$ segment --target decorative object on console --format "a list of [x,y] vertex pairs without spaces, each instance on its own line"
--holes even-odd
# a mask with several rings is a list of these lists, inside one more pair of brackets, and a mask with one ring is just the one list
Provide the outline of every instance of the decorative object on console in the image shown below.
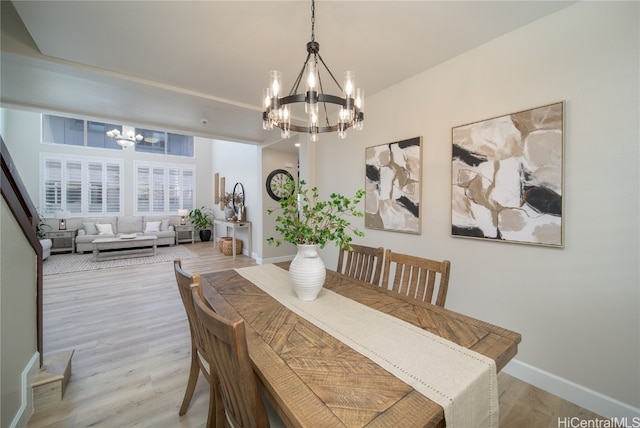
[[234,186],[234,193],[227,192],[220,196],[220,201],[221,207],[223,207],[225,219],[228,220],[234,220],[235,216],[237,220],[236,214],[235,207],[241,203],[243,203],[244,198],[243,194],[236,194]]
[[189,214],[189,210],[185,209],[179,209],[178,211],[178,215],[181,216],[180,224],[182,225],[186,225],[186,218]]
[[564,101],[540,107],[452,128],[452,209],[451,232],[452,236],[559,247],[563,247],[563,203]]
[[[270,86],[263,90],[264,109],[263,116],[263,129],[268,130],[275,126],[281,129],[281,138],[290,138],[290,131],[309,133],[311,141],[318,141],[318,133],[337,132],[340,138],[346,138],[346,132],[349,127],[359,130],[363,129],[364,112],[363,114],[364,90],[355,87],[354,74],[351,70],[346,72],[343,87],[338,82],[322,58],[319,53],[319,43],[315,41],[315,1],[312,0],[311,17],[311,41],[307,43],[307,57],[287,97],[283,94],[282,72],[274,70],[270,72]],[[320,64],[324,67],[328,75],[342,94],[342,97],[325,93],[320,72]],[[307,126],[302,126],[291,124],[291,117],[298,113],[291,111],[296,103],[304,103],[304,113],[308,118]],[[337,121],[332,126],[328,114],[327,103],[340,106]],[[304,76],[306,86],[302,92],[298,94],[299,86]],[[319,104],[323,105],[321,110]]]
[[371,147],[365,149],[366,167],[366,179],[365,224],[366,228],[409,233],[420,234],[421,230],[420,208],[421,192],[422,136],[409,139]]
[[[281,235],[280,239],[271,237],[267,239],[269,245],[275,244],[279,246],[284,241],[298,246],[298,253],[290,265],[289,276],[292,287],[301,300],[314,300],[324,284],[324,276],[318,272],[326,273],[324,263],[317,253],[316,245],[322,248],[329,242],[334,242],[336,246],[343,248],[348,247],[352,239],[351,234],[361,237],[365,234],[355,227],[345,218],[346,216],[363,217],[363,213],[356,209],[365,192],[361,189],[357,191],[354,197],[348,198],[340,194],[332,193],[329,200],[320,202],[317,187],[312,187],[310,196],[305,182],[301,180],[299,186],[292,180],[284,183],[283,197],[280,201],[280,213],[276,218],[276,231]],[[268,214],[272,214],[276,210],[267,210]]]

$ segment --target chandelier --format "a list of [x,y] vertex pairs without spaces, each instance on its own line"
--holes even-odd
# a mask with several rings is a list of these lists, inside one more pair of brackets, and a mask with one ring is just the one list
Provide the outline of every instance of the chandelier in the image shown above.
[[[311,27],[311,41],[307,43],[307,57],[288,95],[283,96],[282,89],[282,73],[275,70],[270,72],[270,87],[263,89],[263,129],[268,130],[275,126],[281,129],[281,138],[289,138],[291,131],[309,133],[311,141],[318,141],[318,133],[337,132],[340,138],[346,138],[346,130],[351,127],[359,131],[363,128],[364,112],[363,113],[364,91],[360,88],[355,89],[355,74],[351,71],[345,71],[344,76],[343,86],[340,85],[319,54],[319,44],[315,40],[315,1],[312,0]],[[304,103],[304,110],[307,116],[307,126],[302,126],[291,124],[292,108],[294,103]],[[324,68],[343,96],[328,94],[324,92],[320,71],[320,65]],[[331,124],[326,104],[333,104],[339,106],[334,122]],[[304,76],[305,92],[297,93]]]
[[124,148],[127,148],[132,146],[137,142],[143,141],[143,136],[139,134],[135,135],[135,133],[130,130],[123,134],[117,129],[114,129],[106,132],[106,135],[111,138],[114,138],[117,143]]

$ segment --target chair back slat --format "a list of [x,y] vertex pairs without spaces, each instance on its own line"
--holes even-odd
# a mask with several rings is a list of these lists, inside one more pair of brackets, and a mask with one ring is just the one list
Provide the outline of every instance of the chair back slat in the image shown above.
[[248,350],[244,322],[241,318],[229,319],[221,316],[212,310],[203,297],[198,285],[194,284],[191,294],[198,320],[204,329],[208,347],[220,380],[220,388],[226,417],[231,427],[240,428],[264,428],[269,427],[269,419],[258,389],[257,379],[254,373]]
[[376,248],[353,244],[350,244],[352,251],[347,248],[343,248],[339,250],[339,256],[337,268],[337,272],[342,273],[350,277],[364,281],[376,285],[380,285],[381,274],[384,254],[384,247],[378,247]]
[[191,284],[195,282],[200,282],[200,274],[190,275],[182,269],[181,260],[174,260],[174,268],[175,274],[181,299],[186,312],[192,339],[192,346],[199,352],[202,357],[206,359],[208,354],[206,343],[203,339],[205,337],[204,332],[201,326],[197,321],[197,317],[195,311],[195,307],[191,295]]
[[[387,249],[385,253],[384,271],[382,287],[395,291],[400,294],[417,300],[432,303],[444,307],[448,287],[450,268],[449,260],[439,261],[403,254],[394,253]],[[391,275],[392,266],[395,272]],[[392,276],[393,282],[388,281]]]

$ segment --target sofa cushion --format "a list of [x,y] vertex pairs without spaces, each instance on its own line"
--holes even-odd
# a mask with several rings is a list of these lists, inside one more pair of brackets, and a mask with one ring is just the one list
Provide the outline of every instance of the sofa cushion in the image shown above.
[[113,228],[111,223],[102,224],[98,223],[95,225],[98,230],[98,235],[114,235],[114,233]]
[[142,232],[143,228],[142,217],[138,216],[137,217],[131,216],[125,216],[121,217],[118,217],[117,224],[117,233],[131,233]]
[[82,222],[82,225],[85,233],[89,235],[94,235],[98,234],[98,231],[95,225],[95,222]]
[[161,221],[149,221],[145,223],[144,233],[160,232],[160,229]]
[[[97,217],[83,218],[82,222],[97,224],[111,224],[113,232],[116,233],[117,231],[117,221],[118,217],[114,216],[112,217]],[[98,234],[98,231],[96,229],[95,234]],[[87,232],[86,235],[92,235]],[[84,223],[83,226],[84,229]],[[86,233],[86,228],[85,231]]]

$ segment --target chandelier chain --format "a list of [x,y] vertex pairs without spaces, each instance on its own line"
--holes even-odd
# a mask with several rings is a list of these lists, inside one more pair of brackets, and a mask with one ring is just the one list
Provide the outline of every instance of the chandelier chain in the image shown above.
[[312,0],[312,6],[311,25],[312,29],[311,36],[311,41],[314,42],[315,40],[315,0]]

